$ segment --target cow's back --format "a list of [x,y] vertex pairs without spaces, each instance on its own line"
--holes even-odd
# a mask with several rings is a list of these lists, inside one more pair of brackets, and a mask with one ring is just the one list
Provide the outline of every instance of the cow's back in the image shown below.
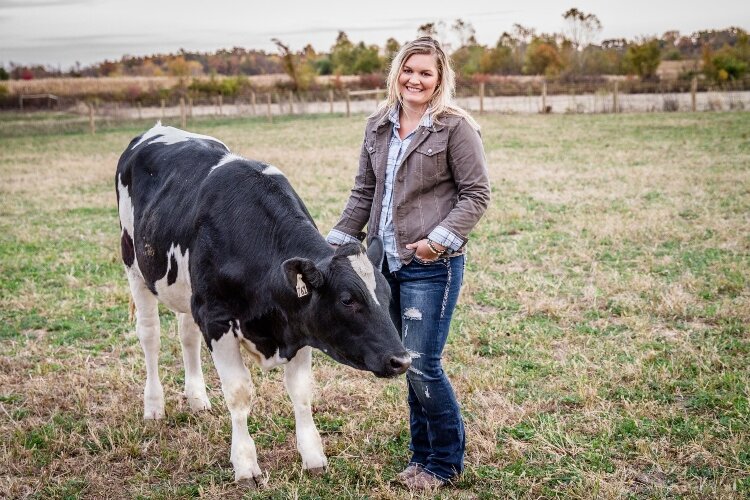
[[158,125],[133,140],[121,156],[117,169],[116,182],[120,220],[122,228],[121,241],[123,260],[129,271],[140,275],[149,289],[171,308],[183,312],[189,312],[189,251],[194,235],[194,221],[197,208],[197,198],[203,184],[213,168],[229,155],[227,147],[216,139]]

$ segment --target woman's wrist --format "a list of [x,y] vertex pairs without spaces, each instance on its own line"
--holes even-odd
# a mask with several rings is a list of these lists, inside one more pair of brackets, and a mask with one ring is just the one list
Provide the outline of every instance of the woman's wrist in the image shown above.
[[442,255],[445,251],[445,249],[443,246],[442,250],[436,243],[429,239],[427,239],[427,245],[430,250],[434,255],[438,256]]

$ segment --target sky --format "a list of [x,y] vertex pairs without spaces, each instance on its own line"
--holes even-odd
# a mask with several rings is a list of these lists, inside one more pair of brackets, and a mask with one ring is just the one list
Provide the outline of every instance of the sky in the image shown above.
[[107,59],[118,60],[124,55],[146,55],[184,50],[206,52],[235,47],[275,51],[272,38],[278,38],[294,50],[300,50],[310,42],[317,51],[329,51],[339,31],[345,31],[352,41],[383,46],[389,36],[403,42],[414,38],[418,26],[428,22],[444,22],[443,41],[456,43],[457,39],[450,27],[458,17],[472,24],[480,44],[494,45],[503,31],[510,31],[515,23],[547,33],[563,31],[565,24],[561,14],[572,7],[598,16],[604,28],[596,40],[659,35],[671,29],[687,34],[704,29],[722,29],[734,25],[750,31],[750,2],[734,0],[597,0],[582,1],[530,0],[511,2],[499,0],[471,0],[416,2],[384,0],[369,3],[346,0],[321,1],[183,0],[0,0],[0,64],[40,64],[67,70],[77,62],[84,66]]

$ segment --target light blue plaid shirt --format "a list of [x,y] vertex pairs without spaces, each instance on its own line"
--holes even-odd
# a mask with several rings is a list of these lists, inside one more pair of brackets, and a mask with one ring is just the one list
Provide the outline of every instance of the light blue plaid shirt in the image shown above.
[[[402,264],[396,245],[395,230],[393,222],[393,183],[397,169],[401,164],[412,140],[420,126],[427,127],[432,127],[432,119],[429,111],[424,114],[419,125],[402,140],[398,132],[400,128],[399,111],[399,106],[395,106],[390,112],[389,119],[393,124],[389,146],[381,214],[378,230],[378,234],[383,240],[387,260],[390,272],[394,272],[401,268]],[[427,237],[432,241],[446,247],[450,250],[456,251],[461,247],[462,239],[442,226],[436,226]],[[331,244],[341,244],[358,241],[357,239],[336,229],[332,229],[326,239]]]

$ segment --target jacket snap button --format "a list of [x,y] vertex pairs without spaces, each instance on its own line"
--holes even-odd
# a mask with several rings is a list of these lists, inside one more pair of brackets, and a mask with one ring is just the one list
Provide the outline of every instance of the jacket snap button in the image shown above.
[[372,152],[374,148],[371,146],[369,148],[370,153],[371,152]]
[[428,153],[432,153],[432,149],[430,147],[427,151]]

